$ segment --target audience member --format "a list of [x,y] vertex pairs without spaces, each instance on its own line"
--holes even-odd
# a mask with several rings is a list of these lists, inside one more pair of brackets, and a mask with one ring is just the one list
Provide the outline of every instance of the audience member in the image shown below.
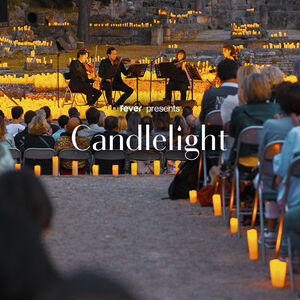
[[136,113],[131,114],[128,119],[127,124],[127,128],[125,132],[124,133],[129,136],[132,135],[137,135],[138,133],[138,125],[142,124],[141,123],[141,117],[139,113],[135,112]]
[[75,117],[80,118],[80,114],[77,108],[75,107],[71,107],[68,111],[69,118],[71,118]]
[[123,116],[118,116],[118,132],[124,133],[125,132],[126,132],[127,125],[127,121],[125,117]]
[[7,127],[5,125],[5,119],[0,114],[0,140],[1,144],[5,145],[8,148],[15,148],[15,144],[14,139],[12,135],[7,133]]
[[57,130],[52,136],[55,141],[61,136],[61,134],[65,132],[65,126],[67,125],[69,118],[69,117],[65,115],[61,115],[58,119],[58,122],[60,129]]
[[270,101],[275,102],[276,102],[276,89],[277,85],[283,82],[283,72],[277,67],[273,66],[269,66],[262,69],[261,73],[266,76],[266,77],[268,80],[271,87],[271,96]]
[[12,121],[12,123],[7,125],[6,124],[7,133],[13,136],[13,137],[18,133],[24,130],[25,128],[24,126],[20,124],[22,120],[23,116],[23,108],[20,106],[16,106],[11,109]]
[[57,130],[59,130],[59,127],[56,125],[52,123],[52,116],[50,108],[47,106],[45,106],[40,109],[43,109],[45,111],[46,115],[46,119],[48,123],[51,127],[52,131],[52,134],[56,133]]

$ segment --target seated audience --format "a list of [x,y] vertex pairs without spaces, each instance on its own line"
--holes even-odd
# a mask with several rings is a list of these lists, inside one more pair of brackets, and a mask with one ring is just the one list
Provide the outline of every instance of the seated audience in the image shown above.
[[270,101],[275,102],[276,102],[276,86],[282,82],[283,82],[283,72],[277,67],[273,66],[269,66],[262,69],[261,72],[264,76],[265,75],[268,80],[271,87],[272,94],[271,95]]
[[135,113],[130,114],[128,119],[127,122],[127,127],[126,131],[122,132],[128,136],[133,135],[137,135],[138,133],[138,125],[141,124],[141,117],[139,113],[135,112]]
[[[70,148],[74,149],[75,147],[72,141],[72,136],[73,130],[81,124],[79,119],[76,117],[72,117],[74,118],[70,118],[66,126],[66,132],[61,134],[61,136],[56,140],[54,149],[59,153],[61,150],[66,149],[70,149]],[[60,173],[63,175],[71,175],[72,173],[72,161],[70,160],[62,160],[60,166]],[[90,142],[88,138],[83,136],[81,137],[77,135],[76,138],[76,143],[79,149],[86,149],[90,146]],[[85,174],[87,170],[88,162],[86,161],[78,161],[78,174]]]
[[24,116],[24,121],[26,125],[25,129],[21,132],[20,132],[16,135],[14,139],[16,147],[23,152],[24,150],[24,144],[25,138],[28,133],[28,126],[32,120],[33,117],[37,115],[36,114],[34,111],[30,110],[26,112]]
[[122,132],[122,134],[125,130],[126,132],[127,125],[127,121],[125,117],[123,116],[118,116],[118,132]]
[[76,107],[71,107],[68,111],[69,118],[71,118],[75,117],[80,118],[80,113]]
[[23,108],[20,106],[16,106],[11,109],[12,121],[12,123],[7,125],[6,126],[7,133],[13,136],[13,137],[18,133],[24,130],[25,128],[24,126],[20,124],[23,118]]
[[61,115],[58,119],[58,121],[60,129],[59,129],[53,134],[52,135],[53,139],[56,141],[61,135],[61,134],[65,132],[65,126],[67,125],[69,118],[69,117],[65,115]]
[[0,117],[0,141],[2,145],[4,145],[8,148],[15,148],[15,144],[14,139],[12,135],[7,133],[7,127],[5,125],[5,120],[3,116],[1,114]]
[[100,111],[98,109],[94,107],[90,107],[86,112],[86,117],[88,124],[88,128],[84,127],[78,132],[78,136],[83,137],[83,136],[88,137],[89,140],[91,140],[93,136],[97,133],[102,133],[105,131],[104,128],[99,126],[100,115]]
[[[43,115],[41,115],[39,111],[37,114],[28,125],[28,133],[25,137],[24,146],[24,150],[31,148],[49,148],[53,149],[55,141],[49,134],[49,130],[51,130],[50,126],[47,122]],[[34,165],[41,165],[41,174],[46,175],[52,175],[52,160],[44,159],[25,159],[25,168],[33,170]]]
[[40,109],[43,109],[45,111],[46,115],[46,119],[48,123],[51,127],[52,131],[52,134],[56,133],[57,130],[59,130],[59,127],[56,125],[52,123],[52,116],[50,108],[47,106],[45,106]]

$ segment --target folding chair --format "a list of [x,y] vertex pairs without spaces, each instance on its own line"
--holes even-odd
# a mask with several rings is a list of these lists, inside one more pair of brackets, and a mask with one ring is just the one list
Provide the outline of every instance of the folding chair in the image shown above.
[[83,151],[78,150],[73,148],[67,148],[69,149],[64,149],[60,150],[58,155],[59,157],[59,165],[61,164],[61,160],[79,161],[83,160],[87,161],[88,165],[88,173],[91,174],[92,155],[92,154],[89,150]]
[[[62,105],[63,108],[66,105],[71,105],[71,107],[76,106],[83,106],[87,105],[86,102],[86,95],[82,93],[76,92],[72,92],[69,86],[69,82],[71,78],[70,72],[66,73],[63,73],[63,76],[65,80],[66,88]],[[80,95],[80,100],[84,102],[84,104],[79,104],[79,99],[76,99],[77,94],[78,95]],[[68,103],[67,97],[70,97],[70,103]]]
[[95,160],[119,161],[124,160],[124,170],[127,171],[127,167],[126,164],[127,158],[126,151],[118,150],[102,150],[94,153],[93,157],[95,163]]
[[[207,168],[207,158],[213,159],[214,158],[220,158],[220,150],[206,150],[206,149],[202,151],[202,155],[201,155],[203,166],[203,175],[204,177],[203,186],[205,186],[209,183],[206,182],[208,181],[207,176],[208,171]],[[207,114],[206,118],[205,119],[205,128],[208,129],[210,125],[211,126],[216,126],[215,128],[219,127],[221,131],[223,127],[223,123],[220,110],[214,110]]]
[[[292,176],[295,177],[300,177],[300,156],[296,156],[293,160],[290,165],[288,171],[288,175],[286,180],[285,191],[283,198],[283,205],[280,220],[277,238],[275,252],[275,258],[278,258],[281,244],[283,230],[284,218],[285,214],[289,209],[289,208],[287,204],[287,200],[290,184],[290,179]],[[290,286],[291,292],[295,292],[295,286],[293,273],[292,252],[292,248],[291,241],[289,236],[287,236],[288,250],[288,262],[289,266],[288,267],[290,278]]]
[[[233,175],[231,194],[230,200],[229,215],[229,220],[234,210],[237,214],[238,224],[238,237],[241,238],[240,219],[240,214],[247,215],[253,214],[251,212],[242,212],[241,214],[240,207],[240,186],[239,188],[240,183],[249,183],[253,182],[247,178],[240,177],[239,163],[240,153],[240,149],[242,144],[246,144],[249,146],[257,146],[258,148],[263,127],[261,126],[249,126],[241,131],[237,143],[236,158],[234,166]],[[236,199],[236,209],[233,208],[234,200],[234,195]]]
[[21,163],[21,151],[19,149],[15,148],[9,148],[10,153],[12,157],[17,163]]
[[260,227],[262,256],[263,263],[267,262],[266,261],[265,256],[264,232],[264,223],[263,202],[265,200],[276,200],[277,194],[276,190],[275,192],[270,194],[264,193],[262,187],[263,180],[263,176],[267,176],[271,178],[274,176],[273,169],[273,165],[272,163],[274,156],[280,153],[282,146],[284,142],[283,140],[278,140],[270,143],[266,145],[263,151],[262,157],[260,157],[260,161],[258,179],[258,186],[256,191],[253,209],[251,226],[254,227],[256,219],[258,206],[259,203]]

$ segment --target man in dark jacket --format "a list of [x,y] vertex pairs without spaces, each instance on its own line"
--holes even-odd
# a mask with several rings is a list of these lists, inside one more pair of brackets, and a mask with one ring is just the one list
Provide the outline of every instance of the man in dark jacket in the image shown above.
[[210,112],[214,110],[220,110],[222,104],[225,98],[229,95],[236,95],[238,92],[237,76],[238,64],[234,61],[230,59],[225,59],[218,64],[217,69],[217,75],[220,79],[222,84],[220,88],[212,88],[208,90],[204,93],[203,99],[201,104],[200,123],[204,124],[206,116]]
[[[117,57],[117,50],[111,46],[107,51],[107,58],[101,61],[99,68],[99,75],[102,79],[101,83],[102,87],[105,91],[108,102],[112,105],[112,90],[120,91],[124,92],[124,93],[115,104],[114,106],[117,107],[123,104],[126,100],[126,99],[130,97],[134,90],[123,82],[121,75],[122,72],[126,76],[128,75],[128,71],[125,67],[123,63],[120,63],[118,70],[114,78],[110,79],[106,78],[109,71],[116,61]],[[132,60],[131,63],[135,63]]]
[[91,85],[94,81],[93,79],[89,79],[84,65],[88,57],[88,51],[84,49],[80,49],[77,54],[77,60],[73,60],[70,64],[70,73],[71,79],[69,83],[69,86],[72,92],[77,92],[86,94],[87,98],[87,104],[92,107],[101,95],[101,91],[95,88]]

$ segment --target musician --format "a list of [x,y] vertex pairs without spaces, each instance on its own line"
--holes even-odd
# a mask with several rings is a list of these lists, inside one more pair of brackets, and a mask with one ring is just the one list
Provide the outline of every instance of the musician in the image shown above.
[[[112,106],[112,90],[120,91],[124,92],[123,94],[113,106],[117,107],[124,104],[125,100],[130,97],[133,92],[133,89],[123,82],[121,75],[122,72],[126,76],[128,75],[128,71],[125,67],[120,58],[117,57],[117,50],[113,47],[107,48],[107,58],[101,61],[99,68],[99,75],[102,79],[101,84],[102,87],[105,91],[107,100]],[[106,75],[110,69],[113,65],[119,65],[119,68],[114,78],[110,79],[104,79]],[[132,59],[131,64],[135,63]]]
[[77,60],[72,60],[70,64],[70,74],[71,78],[69,84],[69,86],[72,92],[77,92],[84,93],[87,97],[87,105],[91,106],[95,106],[95,103],[102,94],[100,90],[93,88],[92,84],[94,81],[94,79],[89,79],[84,64],[87,60],[88,56],[88,51],[85,49],[80,49],[77,54]]
[[179,50],[177,53],[175,58],[172,62],[178,69],[178,71],[176,75],[177,80],[170,79],[166,87],[166,93],[165,100],[170,101],[171,101],[172,97],[172,91],[175,90],[179,90],[181,93],[181,100],[186,100],[186,93],[190,84],[188,76],[185,68],[186,64],[185,59],[186,61],[186,52],[183,50]]

